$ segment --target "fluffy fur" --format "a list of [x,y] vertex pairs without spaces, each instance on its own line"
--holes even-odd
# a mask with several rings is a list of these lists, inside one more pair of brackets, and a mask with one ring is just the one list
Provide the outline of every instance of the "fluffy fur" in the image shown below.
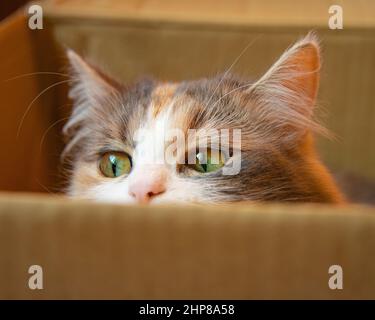
[[[75,83],[71,88],[70,95],[74,102],[73,112],[63,131],[68,141],[62,158],[71,163],[72,170],[68,193],[72,196],[116,202],[132,202],[136,201],[129,191],[129,185],[137,179],[148,179],[152,176],[162,175],[166,190],[152,198],[152,203],[167,202],[195,202],[214,203],[244,201],[295,201],[341,203],[343,199],[326,168],[320,162],[314,148],[313,136],[327,131],[314,121],[313,114],[319,80],[320,59],[319,46],[316,35],[310,34],[284,52],[278,61],[257,81],[249,82],[228,74],[207,79],[177,83],[161,83],[151,79],[147,79],[125,86],[105,75],[72,51],[67,51]],[[200,136],[204,129],[241,129],[241,171],[235,175],[223,175],[221,170],[204,174],[187,174],[176,165],[163,164],[153,165],[148,153],[153,147],[163,154],[166,144],[155,145],[155,137],[162,136],[165,131],[176,128],[186,132],[190,129],[200,129]],[[124,151],[132,156],[133,168],[129,175],[112,179],[103,177],[98,169],[98,159],[105,151]],[[134,142],[134,133],[140,129],[147,129],[148,135],[141,143]]]

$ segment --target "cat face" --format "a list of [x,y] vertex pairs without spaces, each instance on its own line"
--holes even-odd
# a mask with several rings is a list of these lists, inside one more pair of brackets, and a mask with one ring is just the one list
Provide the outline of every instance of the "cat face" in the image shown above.
[[310,34],[285,52],[266,74],[257,81],[251,82],[226,74],[212,78],[178,83],[161,83],[151,79],[145,79],[130,85],[122,85],[85,61],[72,51],[67,51],[72,69],[74,84],[71,88],[70,95],[74,102],[72,116],[63,130],[68,142],[62,157],[71,164],[71,178],[68,193],[73,196],[106,201],[126,203],[196,202],[213,203],[244,201],[294,201],[341,202],[341,197],[327,171],[315,156],[311,133],[325,131],[313,119],[313,110],[318,86],[320,62],[318,44],[314,35]]

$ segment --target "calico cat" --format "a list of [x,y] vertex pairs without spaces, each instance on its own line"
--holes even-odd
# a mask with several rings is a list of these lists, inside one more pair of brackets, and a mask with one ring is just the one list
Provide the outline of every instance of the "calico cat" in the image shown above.
[[[71,117],[63,129],[67,142],[62,158],[71,164],[71,176],[68,192],[71,196],[104,201],[127,203],[196,202],[201,203],[222,203],[244,201],[276,201],[342,203],[344,199],[326,168],[320,161],[314,147],[313,134],[323,134],[327,131],[315,121],[313,113],[319,83],[320,51],[317,37],[312,32],[285,51],[274,65],[258,81],[248,82],[228,73],[208,79],[175,83],[162,83],[148,78],[129,85],[123,85],[84,60],[70,49],[67,53],[73,75],[70,96],[74,103]],[[190,129],[196,129],[194,139],[216,140],[216,148],[209,147],[202,151],[196,147],[187,149],[184,139],[166,141],[158,138],[175,129],[187,134]],[[151,150],[164,153],[171,144],[183,151],[182,162],[155,162]],[[225,167],[236,162],[240,164],[240,169],[234,174],[223,174]],[[220,149],[225,143],[220,142],[222,129],[226,129],[230,138],[225,152]],[[231,134],[240,128],[240,143],[236,146]],[[141,128],[145,133],[141,139],[134,138]],[[216,137],[206,136],[209,129],[215,129]],[[193,158],[193,162],[187,161],[187,153]],[[215,151],[217,162],[212,160]]]

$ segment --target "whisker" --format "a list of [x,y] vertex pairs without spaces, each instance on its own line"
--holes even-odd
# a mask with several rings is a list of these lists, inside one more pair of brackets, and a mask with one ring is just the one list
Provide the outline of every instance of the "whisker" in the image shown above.
[[212,105],[213,107],[224,98],[230,94],[231,94],[239,90],[249,87],[253,85],[253,83],[249,83],[251,84],[247,84],[243,85],[231,90],[223,95],[218,99],[217,98],[216,102]]
[[17,134],[16,137],[18,138],[24,121],[34,102],[42,95],[51,88],[52,88],[58,85],[69,82],[73,81],[75,80],[69,79],[68,80],[64,80],[53,84],[49,86],[37,95],[31,102],[26,109],[20,121],[20,123],[17,130]]
[[38,183],[39,187],[40,186],[46,191],[51,194],[52,194],[54,193],[50,190],[37,179],[34,180]]
[[59,123],[68,119],[69,119],[69,117],[65,117],[56,121],[51,125],[47,128],[43,135],[41,139],[39,147],[41,153],[42,150],[42,146],[44,142],[45,138],[47,134],[53,127]]
[[4,80],[3,81],[3,82],[7,82],[21,78],[30,76],[35,75],[57,75],[67,77],[69,77],[69,75],[67,74],[56,72],[51,72],[43,71],[41,72],[37,72],[29,73],[18,75],[8,79]]
[[227,75],[232,69],[240,59],[243,55],[249,48],[251,46],[263,35],[261,34],[260,34],[250,41],[246,46],[236,58],[225,72],[221,78],[218,84],[211,95],[207,102],[204,108],[207,108],[212,98],[215,94]]

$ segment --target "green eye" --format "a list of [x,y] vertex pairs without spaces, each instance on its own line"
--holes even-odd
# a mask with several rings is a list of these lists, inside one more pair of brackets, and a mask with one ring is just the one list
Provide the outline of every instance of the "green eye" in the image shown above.
[[102,174],[107,177],[113,178],[118,177],[125,174],[128,174],[131,170],[132,165],[130,156],[128,154],[120,152],[108,152],[101,156],[99,163],[99,168]]
[[[206,153],[200,152],[196,154],[196,162],[194,165],[190,165],[191,168],[199,172],[203,173],[207,173],[216,171],[223,167],[225,164],[225,158],[222,152],[218,150],[212,151],[209,148]],[[214,154],[215,151],[218,154]]]

